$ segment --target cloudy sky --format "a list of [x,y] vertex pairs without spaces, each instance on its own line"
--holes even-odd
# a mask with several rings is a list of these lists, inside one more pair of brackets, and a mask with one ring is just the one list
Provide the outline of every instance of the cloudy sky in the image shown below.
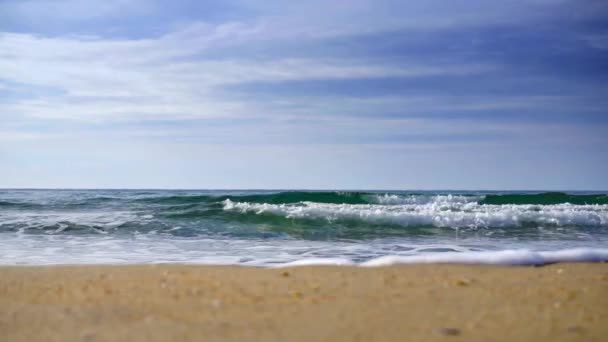
[[602,0],[421,1],[337,0],[282,1],[266,0],[167,1],[153,0],[0,0],[0,187],[179,188],[438,189],[608,189],[608,5]]

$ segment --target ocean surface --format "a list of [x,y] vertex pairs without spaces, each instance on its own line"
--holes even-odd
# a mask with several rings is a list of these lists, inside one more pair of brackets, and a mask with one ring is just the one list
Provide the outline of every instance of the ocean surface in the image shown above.
[[180,263],[264,266],[315,264],[353,264],[369,266],[403,263],[444,262],[506,264],[541,264],[565,261],[608,261],[608,194],[599,192],[424,191],[262,191],[146,190],[0,190],[0,265],[88,264]]

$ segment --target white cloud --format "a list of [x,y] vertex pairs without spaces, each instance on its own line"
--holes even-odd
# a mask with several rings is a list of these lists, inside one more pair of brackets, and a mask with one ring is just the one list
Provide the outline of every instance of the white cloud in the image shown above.
[[24,0],[10,1],[0,4],[0,10],[7,13],[24,20],[32,22],[41,20],[52,21],[84,21],[97,18],[138,13],[143,14],[153,10],[151,1],[133,0],[115,0],[93,1],[71,0]]
[[[142,39],[110,39],[72,36],[52,37],[32,34],[0,33],[0,79],[37,90],[35,98],[16,98],[0,101],[0,115],[4,115],[96,121],[232,117],[274,114],[289,107],[295,112],[330,113],[350,99],[314,100],[323,103],[324,109],[303,98],[287,98],[277,102],[248,100],[231,96],[222,90],[225,86],[259,81],[336,80],[363,78],[458,75],[482,73],[497,66],[474,64],[434,65],[427,61],[419,60],[408,65],[401,62],[397,65],[375,63],[348,58],[339,59],[321,58],[279,58],[262,60],[237,54],[241,44],[277,45],[286,40],[296,41],[343,34],[354,34],[408,27],[415,28],[442,27],[529,18],[526,9],[547,6],[544,1],[539,3],[521,2],[507,6],[475,1],[447,5],[443,2],[407,3],[392,1],[378,3],[365,0],[296,3],[288,5],[240,0],[237,7],[253,10],[254,16],[249,22],[227,22],[215,25],[202,22],[190,23],[164,35]],[[55,18],[67,17],[74,20],[115,15],[126,15],[134,11],[160,11],[155,2],[115,0],[98,2],[67,0],[54,1],[31,0],[19,2],[11,1],[6,5],[26,19],[50,13]],[[236,47],[228,57],[209,59],[207,53],[215,53],[227,47]],[[368,108],[389,106],[380,100],[364,102]],[[437,101],[413,99],[425,107],[440,106]],[[406,108],[413,108],[412,99],[406,98]],[[474,107],[476,103],[459,105]]]
[[285,59],[255,60],[242,56],[220,59],[206,59],[204,53],[247,41],[268,39],[265,29],[258,25],[228,23],[215,26],[198,23],[156,38],[133,40],[111,40],[71,37],[53,38],[27,34],[1,33],[0,35],[0,74],[5,81],[54,91],[53,95],[41,95],[36,98],[0,103],[4,113],[14,113],[24,116],[87,120],[145,119],[151,118],[231,117],[246,114],[261,114],[257,104],[228,97],[220,92],[223,86],[258,81],[328,80],[403,76],[422,76],[477,73],[489,69],[487,65],[432,65],[420,64],[401,66],[365,63],[349,59]]

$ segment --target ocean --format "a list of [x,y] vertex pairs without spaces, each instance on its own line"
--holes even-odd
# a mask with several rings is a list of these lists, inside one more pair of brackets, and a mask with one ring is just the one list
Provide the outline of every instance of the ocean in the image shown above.
[[371,266],[404,263],[425,263],[430,262],[537,265],[565,261],[608,261],[608,195],[604,192],[442,191],[346,191],[212,190],[10,190],[0,190],[0,265],[92,264],[132,264],[165,263],[265,266],[324,264]]

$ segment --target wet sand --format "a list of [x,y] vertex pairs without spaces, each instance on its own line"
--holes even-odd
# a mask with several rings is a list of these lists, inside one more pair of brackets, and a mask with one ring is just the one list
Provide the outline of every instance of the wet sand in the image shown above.
[[559,264],[542,267],[504,267],[449,265],[414,265],[374,268],[338,267],[306,267],[277,269],[207,266],[92,266],[0,267],[0,340],[7,341],[298,341],[608,341],[608,264],[599,264]]

